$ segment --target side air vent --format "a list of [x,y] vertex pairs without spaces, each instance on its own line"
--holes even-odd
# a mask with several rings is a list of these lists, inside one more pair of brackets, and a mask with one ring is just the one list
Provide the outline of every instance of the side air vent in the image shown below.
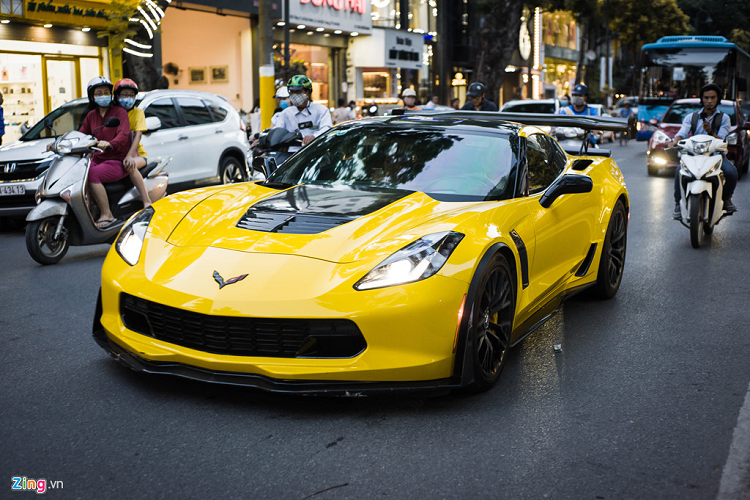
[[587,274],[593,260],[594,256],[596,252],[597,244],[595,243],[590,246],[589,251],[581,264],[578,270],[574,275],[578,277],[582,277]]
[[299,234],[318,234],[356,219],[357,217],[318,215],[299,213],[278,212],[266,210],[259,210],[250,208],[240,220],[236,226],[242,229],[267,232]]

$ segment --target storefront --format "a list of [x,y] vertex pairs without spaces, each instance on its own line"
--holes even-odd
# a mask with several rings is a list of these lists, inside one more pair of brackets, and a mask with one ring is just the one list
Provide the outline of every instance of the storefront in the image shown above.
[[5,136],[3,142],[8,143],[20,137],[23,127],[32,125],[43,118],[47,113],[66,102],[86,95],[86,83],[95,76],[109,73],[110,61],[107,38],[98,38],[95,33],[107,26],[107,1],[71,2],[48,1],[44,3],[4,0],[0,5],[0,66],[0,90],[4,97]]
[[570,92],[570,90],[575,83],[576,72],[579,55],[579,36],[577,24],[572,13],[567,11],[543,12],[543,37],[544,63],[546,67],[545,88],[556,96],[560,96]]

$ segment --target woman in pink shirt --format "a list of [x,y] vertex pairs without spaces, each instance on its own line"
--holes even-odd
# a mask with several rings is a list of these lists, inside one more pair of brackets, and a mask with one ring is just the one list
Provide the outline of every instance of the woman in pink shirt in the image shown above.
[[[127,111],[113,101],[112,91],[113,85],[106,77],[100,76],[91,80],[88,85],[88,95],[91,109],[86,116],[79,130],[83,133],[94,135],[99,141],[98,146],[105,151],[95,153],[92,157],[88,181],[89,190],[100,209],[101,214],[96,223],[99,228],[105,228],[114,222],[114,217],[110,209],[107,195],[103,183],[114,182],[128,176],[123,164],[123,160],[126,156],[130,146],[130,129]],[[111,117],[119,118],[120,123],[118,127],[103,127],[105,120]]]

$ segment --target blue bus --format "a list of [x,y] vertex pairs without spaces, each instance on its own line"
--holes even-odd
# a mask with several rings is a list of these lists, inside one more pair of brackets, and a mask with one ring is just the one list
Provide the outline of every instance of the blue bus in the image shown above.
[[642,62],[641,97],[670,97],[674,99],[693,97],[697,97],[702,86],[711,82],[718,84],[724,91],[723,99],[738,100],[750,99],[748,84],[750,77],[750,55],[722,36],[667,36],[642,47]]

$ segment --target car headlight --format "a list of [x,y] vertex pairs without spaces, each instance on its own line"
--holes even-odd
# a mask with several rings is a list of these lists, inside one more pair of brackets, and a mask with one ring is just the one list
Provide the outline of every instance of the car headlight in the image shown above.
[[726,138],[726,141],[728,145],[736,145],[737,143],[737,136],[736,131],[732,133],[728,134]]
[[653,139],[654,143],[666,143],[671,142],[671,139],[667,134],[660,130],[657,130],[653,135]]
[[377,266],[354,285],[355,290],[366,290],[404,284],[425,279],[435,274],[440,270],[465,235],[453,231],[436,233],[425,236],[396,252]]
[[129,265],[134,266],[138,261],[141,253],[146,231],[155,211],[152,207],[148,207],[137,214],[122,230],[115,244],[115,248],[117,252]]

